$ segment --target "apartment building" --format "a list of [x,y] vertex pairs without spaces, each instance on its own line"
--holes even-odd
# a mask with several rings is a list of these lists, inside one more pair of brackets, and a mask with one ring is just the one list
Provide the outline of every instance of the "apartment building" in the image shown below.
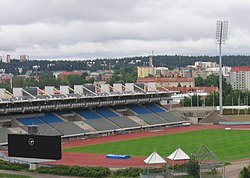
[[250,66],[236,66],[231,68],[230,77],[230,83],[233,89],[244,90],[250,90]]

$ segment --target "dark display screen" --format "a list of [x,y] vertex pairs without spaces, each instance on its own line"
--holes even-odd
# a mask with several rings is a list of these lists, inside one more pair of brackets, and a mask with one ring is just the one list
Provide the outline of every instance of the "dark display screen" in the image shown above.
[[39,135],[19,134],[8,134],[8,152],[9,156],[14,157],[38,158],[45,159],[53,159],[57,160],[61,159],[61,136],[49,136]]

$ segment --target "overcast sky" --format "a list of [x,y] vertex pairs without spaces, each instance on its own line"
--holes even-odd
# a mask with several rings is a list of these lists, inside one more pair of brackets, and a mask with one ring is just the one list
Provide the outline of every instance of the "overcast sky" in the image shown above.
[[164,54],[171,55],[175,54],[188,55],[218,55],[218,46],[215,42],[216,20],[225,20],[229,21],[229,31],[227,44],[223,46],[223,53],[228,55],[239,54],[243,54],[250,55],[250,0],[0,0],[0,54],[11,54],[12,57],[16,57],[22,54],[28,54],[32,59],[53,58],[104,58],[149,55],[153,49],[155,54]]

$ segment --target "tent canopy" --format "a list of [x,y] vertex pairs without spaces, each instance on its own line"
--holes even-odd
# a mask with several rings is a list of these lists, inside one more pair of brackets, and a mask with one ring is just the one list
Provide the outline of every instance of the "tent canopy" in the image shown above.
[[177,149],[171,154],[167,157],[168,159],[173,160],[188,160],[191,158],[180,148]]
[[166,162],[155,150],[149,157],[144,160],[144,163],[149,164],[165,164]]

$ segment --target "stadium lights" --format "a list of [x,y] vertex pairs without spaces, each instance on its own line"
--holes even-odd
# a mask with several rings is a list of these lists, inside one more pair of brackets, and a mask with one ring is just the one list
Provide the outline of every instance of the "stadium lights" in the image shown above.
[[218,45],[219,43],[219,114],[221,115],[223,114],[222,105],[223,105],[222,100],[222,62],[221,49],[221,45],[226,43],[227,38],[228,26],[228,21],[217,21],[216,26],[216,41]]

